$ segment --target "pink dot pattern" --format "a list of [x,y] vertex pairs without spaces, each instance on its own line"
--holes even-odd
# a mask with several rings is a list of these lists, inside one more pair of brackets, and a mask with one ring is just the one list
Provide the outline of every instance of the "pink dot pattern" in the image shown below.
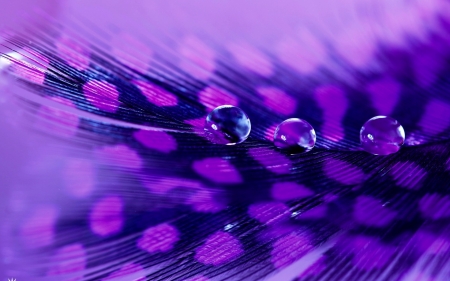
[[150,253],[161,252],[166,252],[172,250],[176,242],[180,239],[178,230],[174,226],[165,223],[152,227],[145,230],[141,238],[137,242],[137,246],[141,249],[146,251]]
[[119,93],[115,86],[105,81],[100,81],[92,80],[83,85],[83,92],[85,97],[92,105],[101,110],[108,112],[116,112],[120,105],[119,98]]
[[231,105],[236,106],[238,105],[238,101],[237,97],[225,90],[215,86],[211,86],[206,88],[199,92],[198,97],[199,95],[199,101],[210,111],[219,106],[224,105]]
[[112,280],[116,280],[120,278],[121,277],[128,278],[132,278],[133,275],[133,281],[145,281],[145,276],[144,269],[141,265],[133,263],[128,263],[130,264],[126,264],[123,266],[118,270],[114,272],[107,277],[101,280],[104,280],[102,281]]
[[120,145],[107,146],[100,148],[95,151],[95,155],[100,162],[110,165],[130,169],[139,169],[143,166],[141,157],[138,155],[136,151],[125,145],[118,144]]
[[261,223],[266,224],[270,224],[285,219],[289,217],[289,208],[282,203],[276,202],[268,202],[264,203],[256,203],[249,206],[248,212],[249,216],[257,220]]
[[251,45],[246,43],[241,42],[239,43],[231,43],[227,48],[232,54],[238,63],[245,68],[258,74],[262,76],[268,77],[273,74],[273,66],[271,62],[267,56],[262,52],[256,48]]
[[124,204],[121,198],[117,196],[109,196],[101,199],[94,205],[89,216],[90,227],[93,233],[100,236],[107,236],[119,233],[122,229],[124,223],[123,212]]
[[338,87],[333,85],[327,85],[318,87],[315,91],[315,97],[319,105],[323,111],[324,124],[323,124],[321,129],[321,133],[326,139],[337,142],[344,138],[344,134],[342,126],[342,118],[343,118],[348,106],[348,102],[346,97],[344,91]]
[[[446,225],[450,217],[447,184],[450,167],[447,135],[450,129],[450,108],[446,94],[449,41],[436,31],[429,11],[442,16],[450,5],[431,0],[407,9],[401,5],[389,6],[386,22],[393,30],[381,36],[382,28],[365,18],[357,26],[337,27],[330,42],[320,29],[312,31],[296,25],[294,34],[282,34],[263,49],[234,37],[221,45],[190,34],[163,47],[174,55],[155,54],[162,48],[118,30],[110,30],[111,45],[105,54],[97,53],[92,45],[71,35],[47,35],[56,41],[39,47],[42,37],[30,48],[24,48],[14,61],[0,61],[31,94],[40,94],[43,105],[27,102],[26,114],[37,113],[32,127],[52,134],[67,148],[73,141],[87,150],[87,154],[54,154],[39,150],[34,165],[24,165],[16,170],[20,183],[11,185],[11,211],[5,219],[13,224],[17,214],[17,228],[12,228],[26,260],[6,259],[34,265],[23,274],[43,273],[55,280],[187,280],[191,281],[259,279],[301,269],[288,267],[299,260],[312,265],[302,273],[295,272],[297,279],[369,279],[385,277],[395,279],[442,279],[450,248]],[[242,107],[255,123],[252,134],[246,142],[233,147],[210,144],[202,135],[206,114],[224,103]],[[391,115],[400,121],[407,131],[406,146],[393,156],[377,157],[358,150],[358,130],[366,119],[377,114]],[[270,145],[276,125],[287,117],[300,117],[313,123],[318,133],[317,147],[309,153],[289,154]],[[29,177],[48,169],[55,169],[55,181],[37,177],[45,185],[62,187],[51,193],[45,188],[33,190]],[[128,126],[98,124],[78,115],[84,111],[100,115],[103,120],[127,122]],[[421,38],[409,47],[398,34]],[[158,131],[136,130],[145,126],[158,127]],[[30,192],[20,194],[22,179]],[[190,3],[178,11],[182,14],[191,7]],[[1,183],[10,176],[7,172],[0,176]],[[5,164],[18,164],[12,156]],[[192,131],[185,131],[185,124],[192,125]],[[330,14],[323,22],[334,21]],[[37,203],[27,205],[23,198]],[[42,162],[39,154],[48,154]],[[362,36],[369,28],[373,33]],[[419,14],[422,21],[413,20]],[[392,50],[387,44],[396,44]]]
[[238,239],[237,239],[230,234],[225,232],[219,231],[207,238],[204,244],[196,249],[195,259],[199,262],[204,264],[218,266],[232,261],[239,257],[244,252],[241,244]]
[[205,159],[196,161],[193,163],[193,167],[194,171],[203,177],[214,182],[226,184],[237,184],[242,182],[241,176],[235,167],[228,161],[224,159],[218,158],[207,158]]
[[292,97],[283,91],[277,88],[273,87],[262,87],[257,89],[258,94],[263,98],[263,101],[266,106],[271,109],[275,112],[282,115],[286,116],[294,114],[296,110],[297,104],[297,100]]
[[21,226],[20,235],[22,239],[27,247],[32,248],[38,248],[51,245],[53,243],[55,236],[55,224],[57,219],[58,213],[57,209],[52,206],[40,206],[35,209],[26,219]]
[[249,151],[249,155],[253,158],[268,170],[276,174],[286,174],[290,173],[291,165],[292,165],[290,161],[287,157],[282,154],[267,148],[251,148]]
[[83,276],[80,276],[82,271],[86,268],[87,262],[87,254],[85,248],[80,244],[71,244],[58,249],[52,258],[52,262],[47,272],[47,276],[58,276],[59,280],[70,281],[79,281],[83,280]]
[[290,234],[277,240],[273,245],[273,249],[271,253],[272,258],[271,258],[273,265],[277,268],[283,268],[291,264],[309,252],[313,248],[309,239],[305,234]]
[[59,56],[65,60],[67,64],[76,69],[82,71],[88,69],[90,62],[90,53],[86,45],[86,42],[82,42],[85,44],[80,44],[80,38],[75,39],[77,40],[72,39],[71,40],[72,36],[67,35],[63,35],[56,43],[57,53],[58,51]]
[[328,159],[324,164],[324,172],[329,178],[333,179],[342,184],[349,185],[354,185],[363,182],[365,176],[362,170],[356,166],[348,163],[344,161],[336,159]]
[[57,106],[61,105],[62,108],[58,108],[51,106],[42,106],[39,111],[36,122],[36,127],[41,127],[45,130],[53,133],[60,137],[68,138],[76,135],[80,121],[78,116],[76,114],[66,111],[65,108],[74,109],[76,105],[71,101],[61,97],[49,97],[48,99],[53,101],[57,103]]
[[64,184],[68,193],[74,197],[78,198],[82,198],[86,197],[90,195],[94,189],[95,185],[95,169],[94,165],[90,160],[79,158],[70,158],[67,162],[62,171]]
[[216,55],[214,50],[207,45],[207,44],[197,37],[192,35],[184,37],[178,49],[178,53],[180,54],[180,67],[185,71],[197,79],[205,80],[211,77],[216,67],[215,62]]
[[174,137],[165,132],[161,131],[140,130],[134,133],[134,137],[141,143],[145,146],[151,149],[164,153],[169,153],[177,149],[177,143]]
[[278,182],[273,185],[271,191],[272,196],[275,200],[284,201],[303,198],[310,196],[314,194],[311,190],[303,186],[293,182]]
[[115,36],[111,39],[112,51],[112,55],[120,62],[137,71],[141,73],[146,73],[150,65],[151,61],[153,57],[153,51],[145,44],[133,36],[127,33],[120,33]]
[[142,93],[147,99],[150,102],[157,106],[176,106],[178,103],[177,97],[171,93],[158,86],[144,81],[134,80],[133,84],[137,86]]

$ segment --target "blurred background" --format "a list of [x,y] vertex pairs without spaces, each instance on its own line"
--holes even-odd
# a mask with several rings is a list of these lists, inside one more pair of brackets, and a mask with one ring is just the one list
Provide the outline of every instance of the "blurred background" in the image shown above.
[[[449,280],[449,165],[450,101],[448,77],[450,3],[445,0],[407,0],[205,1],[34,0],[3,1],[0,20],[0,190],[0,280],[173,280],[196,281],[219,280]],[[202,135],[206,113],[223,104],[239,105],[252,119],[252,134],[244,144],[230,147],[211,144]],[[359,150],[359,131],[363,123],[375,115],[388,115],[398,119],[407,132],[405,146],[398,154],[379,158]],[[275,126],[290,116],[310,121],[318,135],[316,148],[308,154],[290,155],[275,149],[272,144]]]

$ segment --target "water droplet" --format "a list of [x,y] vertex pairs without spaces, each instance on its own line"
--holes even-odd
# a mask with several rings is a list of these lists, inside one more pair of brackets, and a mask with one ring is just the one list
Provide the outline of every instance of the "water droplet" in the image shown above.
[[405,140],[405,131],[398,121],[390,117],[384,116],[377,116],[368,120],[361,129],[360,136],[361,145],[364,150],[375,155],[388,155],[397,152],[403,144]]
[[206,136],[211,142],[218,144],[233,145],[245,141],[249,136],[251,129],[251,125],[250,120],[246,114],[239,108],[229,105],[223,105],[216,108],[207,115],[204,129]]
[[301,152],[306,152],[310,150],[314,147],[316,140],[316,136],[315,131],[311,125],[306,121],[301,119],[295,118],[291,118],[284,121],[279,125],[275,131],[274,136],[274,145],[279,148],[287,150],[292,153]]

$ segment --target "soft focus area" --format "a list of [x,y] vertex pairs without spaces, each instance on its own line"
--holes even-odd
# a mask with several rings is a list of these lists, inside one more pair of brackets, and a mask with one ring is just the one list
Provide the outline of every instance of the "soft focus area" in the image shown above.
[[[24,0],[0,2],[0,199],[0,280],[122,280],[205,281],[228,280],[304,281],[309,280],[371,280],[434,281],[450,279],[450,3],[446,0],[392,0],[214,1]],[[287,151],[273,141],[277,125],[291,117],[298,125],[281,130],[287,134],[300,126],[309,138],[300,149]],[[232,114],[222,114],[206,125],[214,129],[208,138],[204,129],[208,114],[221,105],[237,107],[232,113],[240,129],[225,138]],[[372,135],[381,131],[389,140],[392,129],[397,133],[381,151],[370,146]],[[361,127],[374,116],[390,116],[379,124],[369,123],[361,133]],[[361,146],[360,138],[369,142]]]

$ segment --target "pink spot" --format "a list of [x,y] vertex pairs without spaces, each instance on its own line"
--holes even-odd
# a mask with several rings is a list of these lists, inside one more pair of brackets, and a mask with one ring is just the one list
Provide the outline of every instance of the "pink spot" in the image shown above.
[[96,203],[91,211],[89,219],[90,223],[90,227],[93,233],[102,236],[106,236],[120,232],[124,223],[124,219],[122,214],[123,210],[123,203],[122,199],[116,196],[108,196],[110,197],[105,197]]
[[[48,276],[60,276],[57,280],[72,281],[79,281],[83,279],[84,271],[86,267],[86,252],[81,244],[72,244],[59,249],[52,258],[51,265],[47,273]],[[64,275],[67,275],[74,278],[68,278]]]
[[141,130],[134,133],[134,137],[141,143],[145,146],[152,149],[156,150],[160,152],[168,153],[177,149],[177,143],[174,137],[165,132],[161,131],[155,131]]
[[20,53],[19,59],[11,59],[10,69],[12,73],[22,79],[32,83],[39,84],[44,84],[46,72],[49,66],[49,61],[47,57],[40,53],[36,51],[29,48],[24,48]]
[[264,203],[256,203],[249,206],[248,212],[249,216],[255,219],[264,224],[269,224],[279,220],[289,218],[290,215],[288,207],[282,203],[278,202],[268,202]]
[[336,142],[342,140],[344,137],[344,133],[341,122],[343,118],[348,106],[346,97],[344,92],[340,88],[330,85],[325,86],[321,86],[315,90],[315,97],[319,105],[323,110],[324,124],[321,131],[324,137],[328,139]]
[[174,188],[181,187],[189,188],[194,189],[200,189],[202,188],[200,183],[199,182],[183,178],[162,178],[161,180],[155,181],[150,182],[146,181],[143,183],[145,186],[147,188],[152,192],[160,194],[166,194],[174,189]]
[[309,74],[314,71],[323,63],[324,63],[327,57],[327,52],[323,44],[307,29],[304,29],[299,32],[299,39],[286,38],[277,45],[276,50],[277,55],[280,60],[287,65],[297,71],[304,74]]
[[265,105],[277,113],[284,115],[289,115],[294,114],[297,106],[297,101],[292,97],[287,94],[283,91],[277,88],[273,87],[262,87],[257,89],[257,92],[263,97]]
[[302,219],[318,219],[326,217],[327,211],[327,206],[318,206],[316,207],[315,207],[302,213],[297,217],[296,218],[301,220]]
[[327,176],[328,177],[345,185],[353,185],[361,183],[364,179],[365,176],[362,170],[356,166],[350,164],[344,161],[339,160],[330,158],[325,161],[324,166],[324,171]]
[[62,172],[64,182],[68,192],[75,197],[79,198],[83,198],[87,196],[91,193],[94,188],[95,180],[95,171],[92,162],[86,159],[81,159],[73,158],[68,160]]
[[205,124],[206,116],[195,119],[187,120],[184,121],[185,123],[197,128],[203,128]]
[[23,223],[20,230],[20,235],[26,245],[30,248],[38,248],[50,245],[53,242],[55,234],[55,225],[57,218],[57,209],[51,206],[44,206],[36,209],[33,212]]
[[239,241],[229,233],[219,231],[209,237],[203,245],[196,249],[195,259],[200,263],[212,265],[216,266],[224,264],[232,261],[239,257],[244,251]]
[[235,184],[243,182],[241,176],[239,173],[228,161],[220,158],[206,158],[206,159],[195,161],[193,164],[193,170],[203,177],[208,179],[214,182],[228,184]]
[[141,249],[146,251],[150,253],[161,252],[166,252],[172,250],[174,246],[179,240],[179,233],[177,229],[173,226],[169,224],[166,223],[151,227],[145,230],[141,238],[137,242],[137,246]]
[[291,167],[291,163],[289,159],[283,155],[270,149],[261,147],[259,148],[253,148],[249,149],[249,155],[271,172],[278,174],[286,174],[290,172]]
[[353,242],[353,248],[354,254],[353,259],[355,266],[359,268],[364,270],[383,269],[391,262],[393,257],[395,253],[395,249],[382,244],[370,238],[366,237],[356,237]]
[[413,248],[413,250],[417,251],[421,254],[425,253],[434,255],[443,254],[450,250],[450,241],[444,238],[438,236],[429,232],[422,230],[418,230],[411,239],[409,243]]
[[208,110],[212,110],[217,107],[223,105],[230,105],[237,106],[238,104],[238,99],[233,95],[222,89],[215,86],[211,86],[202,90],[199,94],[199,100],[207,109]]
[[359,196],[356,200],[355,206],[354,207],[353,216],[356,222],[360,224],[369,226],[378,227],[385,227],[391,223],[396,217],[396,212],[388,208],[383,206],[381,202],[374,198],[366,196]]
[[274,138],[274,134],[276,129],[278,125],[279,124],[275,125],[274,125],[268,128],[265,132],[265,138],[268,140],[273,142]]
[[193,209],[197,212],[208,213],[213,213],[218,212],[222,210],[226,207],[225,205],[214,198],[212,192],[208,190],[202,189],[203,190],[199,190],[194,194],[187,200],[187,204],[191,205]]
[[299,199],[310,196],[314,195],[314,192],[313,192],[309,189],[301,185],[297,184],[293,182],[278,182],[280,183],[275,183],[272,187],[271,192],[272,196],[275,200],[284,201]]
[[321,132],[322,132],[324,138],[328,139],[332,141],[337,142],[343,139],[344,139],[344,130],[342,126],[333,121],[329,122],[325,121],[322,126]]
[[42,126],[48,131],[56,134],[62,137],[71,137],[76,134],[79,124],[79,118],[75,114],[69,113],[59,108],[59,104],[70,108],[76,108],[72,101],[61,97],[50,97],[48,98],[58,103],[57,107],[42,106],[39,111],[37,121],[37,126]]
[[145,281],[145,275],[144,269],[141,265],[133,263],[128,263],[120,268],[120,269],[114,272],[107,277],[101,280],[104,280],[102,281],[111,280],[118,280],[115,278],[123,277],[132,278],[133,281]]
[[107,163],[107,164],[125,168],[134,169],[140,169],[142,165],[142,161],[140,157],[136,152],[125,145],[117,145],[113,146],[107,146],[96,150],[95,153],[98,158],[103,162]]
[[193,36],[185,37],[182,43],[179,48],[179,53],[182,57],[180,64],[180,66],[184,71],[198,79],[207,79],[211,76],[215,69],[215,54],[213,50],[199,39]]
[[150,64],[151,60],[153,56],[153,52],[148,46],[129,34],[121,33],[113,38],[111,43],[112,47],[112,53],[115,58],[120,62],[125,65],[139,72],[144,73],[146,72]]
[[273,67],[268,57],[260,51],[254,47],[249,44],[245,43],[233,43],[228,46],[228,49],[232,54],[238,63],[243,67],[260,75],[265,76],[271,76],[273,73]]
[[57,51],[60,57],[66,61],[68,65],[80,71],[82,71],[88,68],[90,63],[90,53],[87,49],[77,42],[81,39],[76,37],[76,42],[73,38],[73,35],[65,35],[60,38],[56,43]]
[[419,209],[421,212],[423,217],[435,220],[450,217],[450,196],[444,196],[436,194],[428,194],[420,199],[419,204]]
[[431,100],[426,107],[425,112],[420,121],[419,125],[424,133],[428,135],[436,135],[443,132],[445,130],[450,126],[450,106],[444,102],[437,100]]
[[160,87],[148,82],[137,80],[131,82],[136,85],[142,93],[147,99],[150,102],[158,106],[176,106],[178,102],[177,97],[173,94]]
[[83,92],[87,100],[93,105],[99,109],[104,111],[111,112],[115,112],[118,108],[120,104],[119,100],[119,93],[115,86],[105,81],[90,80],[85,84],[83,86]]
[[401,84],[395,80],[389,77],[388,77],[373,81],[367,85],[367,91],[371,96],[372,101],[374,106],[377,110],[380,115],[388,115],[392,112],[398,101],[400,97],[401,89]]
[[276,268],[283,268],[291,264],[299,259],[309,252],[313,247],[311,243],[306,234],[296,234],[292,233],[279,239],[274,243],[272,252],[271,253],[272,258],[270,259]]
[[409,189],[419,189],[421,184],[422,180],[426,177],[427,173],[426,171],[416,164],[412,162],[397,162],[392,168],[390,172],[393,178],[399,186]]
[[258,239],[261,241],[273,243],[274,240],[278,239],[283,236],[288,235],[295,232],[299,230],[299,229],[298,225],[293,224],[288,221],[279,221],[279,222],[271,224],[266,225],[266,226],[259,235]]
[[446,253],[449,251],[450,247],[450,241],[446,239],[438,237],[437,237],[427,250],[427,253],[434,254],[434,255]]

